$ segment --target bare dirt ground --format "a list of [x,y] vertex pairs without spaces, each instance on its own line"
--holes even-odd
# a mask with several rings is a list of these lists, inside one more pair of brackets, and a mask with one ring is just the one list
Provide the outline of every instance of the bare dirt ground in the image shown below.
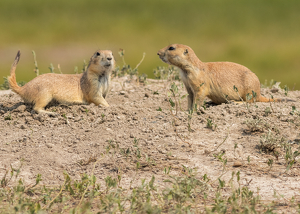
[[[274,191],[284,196],[284,200],[288,200],[294,196],[299,202],[300,198],[300,168],[299,157],[294,165],[286,172],[287,164],[283,150],[278,148],[278,161],[274,155],[265,153],[260,151],[260,139],[271,131],[277,139],[283,137],[290,146],[293,152],[299,150],[300,140],[300,115],[291,113],[293,105],[299,113],[300,107],[300,91],[290,91],[286,97],[283,90],[262,89],[262,94],[267,97],[284,98],[293,99],[297,102],[267,103],[249,104],[248,109],[245,104],[239,105],[233,103],[217,105],[207,102],[191,120],[191,130],[188,129],[188,120],[187,111],[178,110],[176,117],[171,115],[168,93],[171,82],[150,80],[145,84],[139,84],[124,77],[113,79],[112,89],[107,98],[110,107],[106,108],[93,105],[76,105],[72,106],[58,105],[52,105],[46,110],[58,112],[60,116],[54,117],[34,113],[29,105],[25,105],[19,96],[10,91],[0,91],[0,178],[4,175],[6,169],[11,165],[16,168],[23,163],[20,176],[28,184],[35,184],[36,174],[41,174],[43,179],[41,183],[47,185],[56,185],[64,183],[64,170],[74,179],[80,179],[80,175],[84,173],[91,173],[95,161],[99,160],[95,166],[94,174],[99,182],[104,182],[104,177],[118,172],[118,167],[122,167],[122,185],[128,185],[135,175],[135,165],[111,153],[106,153],[110,141],[124,149],[133,148],[135,139],[138,144],[142,154],[146,154],[155,164],[151,165],[147,164],[143,155],[141,165],[142,169],[135,179],[136,183],[140,182],[141,178],[150,178],[155,175],[157,183],[163,185],[162,178],[164,168],[171,166],[174,173],[182,169],[182,165],[196,169],[201,177],[206,174],[211,178],[217,178],[223,173],[223,165],[213,154],[225,153],[222,158],[227,158],[226,173],[222,177],[229,181],[232,171],[241,171],[241,183],[247,186],[265,200],[273,200]],[[186,93],[181,82],[176,82],[182,95]],[[181,106],[186,110],[187,98],[183,98]],[[212,121],[212,129],[207,127],[208,119]],[[274,159],[272,166],[268,165],[268,159]],[[246,126],[255,120],[258,125]]]

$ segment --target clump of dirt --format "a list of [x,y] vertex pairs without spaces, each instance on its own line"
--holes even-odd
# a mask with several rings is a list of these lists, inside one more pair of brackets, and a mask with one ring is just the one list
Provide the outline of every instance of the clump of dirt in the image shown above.
[[[190,118],[186,110],[187,104],[187,98],[181,99],[177,114],[170,106],[170,96],[169,91],[171,82],[160,80],[148,80],[146,84],[140,84],[126,77],[112,79],[112,88],[107,98],[110,107],[106,108],[93,105],[76,105],[72,106],[58,105],[47,106],[47,110],[56,112],[60,115],[54,117],[43,114],[36,114],[30,105],[24,104],[20,97],[11,91],[0,91],[0,128],[1,132],[0,151],[0,178],[4,175],[6,169],[23,164],[20,176],[29,184],[34,183],[37,174],[42,174],[42,183],[46,185],[55,185],[63,183],[65,170],[74,179],[80,179],[81,174],[91,172],[95,162],[94,174],[99,182],[104,182],[104,178],[122,168],[122,185],[129,185],[133,177],[138,181],[142,178],[150,178],[154,173],[158,183],[161,181],[164,168],[172,167],[175,171],[181,169],[182,165],[197,169],[202,175],[206,174],[213,178],[218,178],[222,172],[224,166],[218,159],[218,154],[223,154],[222,159],[227,158],[226,168],[230,171],[240,171],[243,184],[255,191],[259,188],[261,197],[271,199],[275,190],[288,198],[299,194],[300,166],[298,157],[288,171],[289,160],[286,156],[284,146],[275,149],[277,154],[263,150],[262,143],[271,131],[273,138],[283,138],[286,146],[290,146],[291,151],[299,151],[300,135],[300,116],[298,112],[300,108],[300,91],[288,91],[288,97],[296,102],[268,103],[255,103],[238,105],[234,103],[215,105],[206,100],[206,104],[201,106]],[[262,94],[267,97],[283,98],[287,97],[282,90],[262,89]],[[140,161],[142,171],[136,174],[136,158],[138,154],[142,154]],[[181,95],[187,94],[181,82],[176,82]],[[122,157],[115,153],[116,149],[125,153]],[[231,179],[231,174],[224,174],[224,179]],[[131,161],[125,161],[126,154]]]

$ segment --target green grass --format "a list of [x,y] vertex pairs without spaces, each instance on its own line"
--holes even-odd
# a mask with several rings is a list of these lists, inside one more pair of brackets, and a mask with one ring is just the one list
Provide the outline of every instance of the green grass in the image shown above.
[[[30,0],[25,2],[20,0],[13,1],[3,0],[0,4],[0,22],[1,28],[0,41],[0,67],[1,71],[0,76],[7,76],[16,51],[20,48],[24,54],[36,50],[40,68],[46,72],[50,63],[56,64],[60,63],[63,72],[70,73],[74,70],[74,66],[80,66],[83,59],[88,60],[90,56],[97,48],[106,49],[112,49],[116,54],[120,47],[126,50],[127,63],[134,66],[138,63],[142,56],[143,52],[147,52],[145,59],[139,68],[150,77],[154,77],[152,71],[157,66],[165,65],[158,59],[156,54],[159,49],[171,43],[181,43],[191,46],[202,61],[232,61],[245,65],[258,75],[261,81],[274,79],[288,85],[291,89],[296,82],[296,89],[300,89],[300,65],[299,60],[300,48],[298,20],[300,20],[300,14],[298,10],[300,2],[295,0],[287,1],[272,0],[261,1],[257,0],[249,1],[230,0],[225,2],[220,0],[184,1],[159,0],[145,1],[123,1],[119,0],[103,1],[99,0],[77,1],[47,1]],[[26,81],[34,77],[32,59],[24,57],[17,70],[17,77]],[[73,54],[63,54],[71,50],[75,50]],[[60,50],[59,57],[55,50]]]
[[[227,181],[222,177],[229,171],[227,167],[227,159],[223,156],[225,153],[214,154],[215,158],[223,164],[223,169],[220,175],[217,179],[212,179],[206,174],[202,175],[194,169],[184,166],[178,171],[174,171],[171,166],[164,168],[162,178],[163,184],[157,182],[154,175],[147,178],[136,179],[136,175],[141,172],[142,168],[140,164],[141,161],[147,162],[147,167],[156,168],[156,163],[150,159],[148,155],[140,151],[138,139],[134,139],[133,147],[127,148],[121,148],[119,143],[110,141],[106,147],[106,152],[102,154],[102,157],[95,157],[79,164],[84,165],[93,164],[92,170],[89,174],[83,173],[80,180],[75,180],[70,177],[67,172],[64,172],[64,182],[59,186],[49,186],[40,184],[43,179],[41,174],[37,174],[35,184],[28,185],[19,175],[22,169],[22,161],[18,168],[11,167],[6,169],[5,174],[1,177],[0,194],[0,213],[118,213],[221,213],[273,213],[281,210],[280,198],[276,198],[276,193],[274,189],[274,198],[272,201],[266,200],[262,200],[259,192],[259,188],[255,191],[249,189],[242,180],[240,175],[240,171],[231,171],[231,180]],[[123,160],[131,164],[136,163],[135,175],[131,180],[129,186],[122,185],[123,164],[118,165],[117,173],[112,172],[104,178],[104,184],[99,182],[94,174],[94,170],[97,164],[100,164],[104,156],[109,156],[112,161],[113,165],[116,165],[116,159],[123,158]],[[285,201],[284,209],[294,212],[299,211],[300,205],[293,198]]]

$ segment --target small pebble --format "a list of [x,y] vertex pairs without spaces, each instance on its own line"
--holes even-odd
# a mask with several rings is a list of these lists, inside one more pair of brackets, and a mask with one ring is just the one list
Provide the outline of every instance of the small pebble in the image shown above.
[[236,161],[235,163],[234,161],[233,167],[239,167],[243,165],[240,161]]
[[27,126],[22,124],[20,127],[20,129],[26,129],[27,127]]
[[275,93],[279,91],[279,89],[277,88],[272,88],[271,91],[273,93]]
[[77,122],[81,120],[81,117],[78,116],[74,118],[74,122]]
[[18,112],[24,112],[26,109],[26,105],[21,105],[15,110]]
[[54,145],[50,143],[46,143],[46,145],[48,148],[52,148],[53,146]]

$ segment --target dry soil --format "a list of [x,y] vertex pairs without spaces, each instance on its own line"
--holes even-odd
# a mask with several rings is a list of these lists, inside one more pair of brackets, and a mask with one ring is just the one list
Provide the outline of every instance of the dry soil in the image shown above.
[[[215,105],[209,101],[194,114],[188,127],[187,97],[181,100],[181,109],[170,111],[169,90],[171,82],[157,80],[148,80],[146,84],[139,84],[127,77],[113,79],[112,88],[107,98],[110,107],[106,108],[93,105],[51,105],[46,110],[58,112],[59,116],[54,117],[42,114],[36,114],[30,105],[24,104],[18,95],[10,91],[0,91],[0,178],[4,175],[5,171],[11,167],[17,168],[22,164],[20,176],[28,184],[34,184],[37,173],[42,174],[42,184],[49,185],[63,184],[64,178],[63,172],[67,171],[73,179],[79,179],[83,173],[91,173],[95,161],[99,160],[95,166],[95,174],[99,182],[103,182],[106,176],[116,173],[122,168],[122,185],[129,185],[130,181],[134,178],[138,184],[142,178],[149,178],[155,174],[157,184],[163,185],[162,178],[164,168],[171,166],[173,172],[180,171],[183,165],[197,170],[200,176],[206,174],[211,178],[216,178],[223,173],[223,164],[215,158],[214,154],[225,153],[223,158],[227,158],[226,174],[222,177],[229,181],[232,171],[241,171],[242,185],[247,185],[250,189],[259,194],[265,199],[272,200],[275,191],[288,199],[293,196],[299,199],[300,189],[300,165],[297,161],[290,170],[286,171],[286,166],[285,154],[282,149],[278,149],[279,155],[278,160],[272,155],[260,151],[260,139],[270,131],[277,139],[283,137],[286,142],[291,145],[292,151],[300,150],[300,116],[292,113],[292,105],[300,112],[300,91],[289,91],[287,97],[282,89],[262,89],[262,94],[267,97],[286,98],[293,99],[297,102],[267,103],[249,104],[248,109],[246,104],[238,105],[234,103]],[[119,153],[114,156],[113,150],[106,154],[109,143],[116,145],[125,150],[134,147],[135,139],[142,154],[141,163],[142,169],[135,178],[135,163],[126,161]],[[181,96],[186,94],[181,82],[177,82]],[[256,128],[246,126],[252,121],[259,123]],[[269,159],[275,159],[271,168],[267,163]],[[208,120],[212,121],[212,129],[206,126]],[[146,163],[146,155],[150,158],[153,164]]]

